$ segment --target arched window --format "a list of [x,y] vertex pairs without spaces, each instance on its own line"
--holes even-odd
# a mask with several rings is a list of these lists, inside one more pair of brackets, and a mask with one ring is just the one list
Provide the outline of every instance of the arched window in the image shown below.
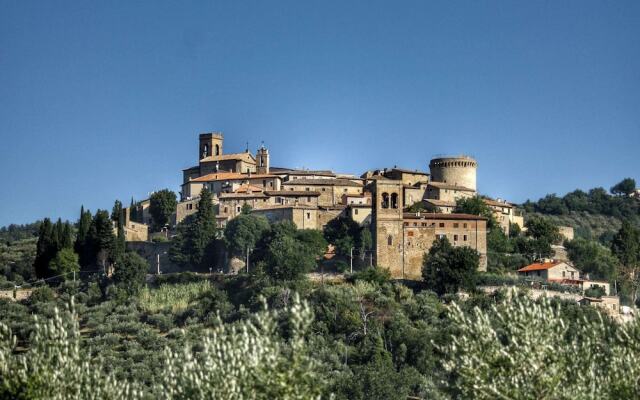
[[388,241],[388,246],[392,246],[393,244],[393,239],[392,235],[389,235],[388,238],[387,243]]
[[382,199],[381,206],[384,210],[385,209],[389,208],[389,197],[388,193],[384,192],[386,193],[382,193]]
[[202,155],[203,158],[209,156],[209,149],[208,144],[204,144]]
[[215,154],[216,156],[220,155],[220,147],[217,143],[215,146]]
[[392,193],[391,196],[391,208],[396,209],[398,208],[398,194],[396,193]]

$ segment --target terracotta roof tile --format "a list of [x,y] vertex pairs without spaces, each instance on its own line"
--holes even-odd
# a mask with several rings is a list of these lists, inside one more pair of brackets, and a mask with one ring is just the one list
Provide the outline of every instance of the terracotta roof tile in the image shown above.
[[562,263],[563,262],[557,261],[550,261],[552,262],[538,263],[531,264],[522,268],[517,271],[519,272],[525,272],[532,271],[547,270],[552,268]]

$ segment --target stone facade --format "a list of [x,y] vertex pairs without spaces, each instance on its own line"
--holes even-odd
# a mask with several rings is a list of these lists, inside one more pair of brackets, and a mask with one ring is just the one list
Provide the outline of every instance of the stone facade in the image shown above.
[[435,158],[431,160],[429,165],[431,182],[439,182],[455,186],[459,186],[471,189],[475,192],[477,190],[476,179],[477,162],[473,158],[466,156],[450,157]]
[[276,206],[274,207],[255,210],[251,212],[260,215],[264,215],[270,222],[289,221],[293,222],[298,229],[319,229],[318,224],[318,209],[314,207],[300,206]]
[[291,179],[282,183],[283,190],[300,191],[315,191],[321,194],[318,202],[320,206],[329,207],[341,204],[343,196],[362,195],[364,185],[360,182],[347,179]]
[[415,213],[403,213],[402,194],[403,185],[400,181],[377,179],[373,185],[373,196],[374,200],[371,225],[377,266],[389,269],[392,277],[406,279],[420,279],[424,255],[431,247],[436,238],[446,236],[454,246],[467,246],[477,250],[480,255],[479,270],[486,270],[487,261],[486,256],[486,219],[478,216],[458,214]]

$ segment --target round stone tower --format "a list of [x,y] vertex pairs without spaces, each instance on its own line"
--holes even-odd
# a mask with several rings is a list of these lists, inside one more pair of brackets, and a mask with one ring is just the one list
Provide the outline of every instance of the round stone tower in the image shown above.
[[476,160],[467,156],[457,156],[453,157],[447,157],[435,158],[431,160],[429,165],[430,171],[430,181],[437,182],[446,183],[451,185],[460,186],[472,189],[475,191],[477,190],[476,182],[477,164]]

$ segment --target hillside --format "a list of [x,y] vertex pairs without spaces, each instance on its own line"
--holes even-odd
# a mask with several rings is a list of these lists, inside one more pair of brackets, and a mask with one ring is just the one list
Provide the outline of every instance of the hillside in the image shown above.
[[607,243],[615,232],[619,229],[623,221],[628,221],[640,228],[640,199],[637,192],[635,180],[627,177],[608,191],[603,188],[593,188],[587,192],[580,190],[575,190],[561,197],[554,194],[550,194],[534,202],[529,200],[520,206],[524,210],[526,219],[536,216],[543,216],[549,218],[558,225],[574,227],[577,237],[596,240]]

